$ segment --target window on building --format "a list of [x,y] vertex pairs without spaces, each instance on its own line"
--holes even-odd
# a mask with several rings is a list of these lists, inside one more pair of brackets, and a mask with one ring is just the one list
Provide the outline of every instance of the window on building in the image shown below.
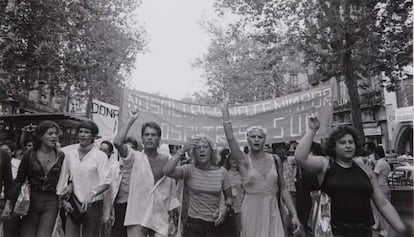
[[299,84],[298,81],[298,74],[296,73],[291,73],[289,79],[290,77],[290,84],[294,86],[297,86]]
[[345,84],[344,80],[340,80],[338,83],[338,99],[343,99],[341,100],[348,101],[349,99],[349,97],[348,90]]

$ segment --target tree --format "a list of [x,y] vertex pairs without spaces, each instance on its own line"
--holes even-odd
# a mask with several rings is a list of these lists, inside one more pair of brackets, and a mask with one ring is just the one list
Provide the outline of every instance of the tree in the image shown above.
[[136,26],[131,17],[139,5],[139,1],[129,0],[113,0],[91,1],[87,0],[57,1],[50,0],[38,1],[29,1],[9,0],[0,7],[0,67],[0,85],[11,95],[15,96],[19,94],[27,95],[40,81],[47,85],[52,96],[57,95],[69,96],[70,87],[74,86],[85,92],[89,92],[92,96],[109,103],[117,104],[119,100],[119,90],[125,83],[131,70],[134,66],[136,54],[144,49],[145,43],[145,32]]
[[339,80],[344,80],[349,92],[352,114],[352,123],[359,131],[363,132],[361,116],[360,101],[358,91],[358,81],[362,78],[374,77],[383,74],[388,75],[387,88],[393,89],[400,78],[410,76],[402,69],[412,61],[412,38],[411,1],[393,0],[344,1],[336,0],[332,1],[320,0],[307,1],[299,0],[284,1],[278,0],[249,1],[245,0],[217,0],[217,6],[225,8],[241,16],[244,24],[249,23],[260,32],[259,37],[267,42],[272,42],[277,38],[275,29],[286,26],[289,39],[305,52],[306,62],[311,62],[315,64],[318,73],[325,78],[335,78]]
[[292,70],[298,72],[303,70],[300,60],[294,56],[294,49],[287,47],[289,45],[284,42],[279,42],[270,44],[260,39],[257,35],[253,35],[245,31],[244,26],[240,24],[229,25],[226,29],[213,22],[208,22],[203,26],[211,36],[211,43],[206,54],[196,60],[192,66],[202,68],[204,72],[203,76],[206,80],[206,84],[208,88],[207,92],[202,92],[193,94],[196,100],[203,103],[216,103],[220,102],[224,91],[229,91],[232,102],[249,102],[274,98],[285,94],[298,89],[294,86],[290,86],[283,79],[284,74]]

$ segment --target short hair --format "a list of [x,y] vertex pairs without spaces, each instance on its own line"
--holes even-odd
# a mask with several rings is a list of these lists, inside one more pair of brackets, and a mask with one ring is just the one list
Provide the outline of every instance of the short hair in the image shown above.
[[365,144],[369,152],[370,151],[371,153],[375,152],[376,147],[375,143],[371,142],[368,142]]
[[135,150],[139,149],[138,148],[138,143],[137,139],[136,139],[133,137],[129,136],[125,138],[123,142],[124,144],[129,143],[133,144],[132,145],[132,148]]
[[111,153],[112,153],[114,149],[113,145],[110,141],[106,140],[105,140],[101,142],[101,145],[104,144],[108,145],[110,152]]
[[95,136],[99,133],[99,129],[97,125],[92,121],[88,120],[86,121],[82,121],[77,127],[76,132],[79,133],[80,129],[84,128],[90,130],[93,136]]
[[383,158],[385,157],[385,153],[383,147],[381,146],[377,146],[375,149],[374,153],[379,157],[377,158]]
[[358,132],[354,127],[348,126],[340,126],[334,130],[329,136],[327,140],[325,154],[330,157],[335,158],[336,158],[335,148],[336,144],[336,142],[342,138],[347,134],[350,134],[353,138],[356,147],[354,156],[358,156],[361,154],[362,150],[362,144],[363,144],[361,140]]
[[[217,165],[218,163],[217,153],[217,148],[214,143],[213,141],[208,135],[204,134],[198,134],[193,137],[196,139],[200,139],[200,141],[204,141],[207,142],[211,150],[211,154],[210,161],[211,159],[211,164]],[[193,159],[195,152],[195,151],[193,148],[190,152],[190,155]],[[197,164],[197,160],[195,158],[194,160],[194,164]]]
[[46,121],[43,121],[39,124],[36,127],[33,133],[33,148],[34,150],[38,150],[40,147],[42,142],[41,137],[46,133],[49,128],[56,128],[57,130],[58,135],[60,131],[59,125],[56,122],[48,120],[44,120]]
[[249,137],[250,135],[253,131],[254,130],[258,130],[262,132],[266,140],[267,135],[267,131],[264,127],[256,125],[255,125],[253,126],[252,126],[248,128],[247,127],[246,133],[246,137]]
[[154,122],[147,122],[143,124],[141,130],[141,136],[143,136],[146,128],[148,127],[152,128],[156,130],[158,136],[161,137],[161,128],[158,123]]
[[4,146],[8,146],[11,151],[14,152],[15,152],[17,148],[16,143],[10,140],[6,140],[2,142],[1,141],[0,146],[6,145]]

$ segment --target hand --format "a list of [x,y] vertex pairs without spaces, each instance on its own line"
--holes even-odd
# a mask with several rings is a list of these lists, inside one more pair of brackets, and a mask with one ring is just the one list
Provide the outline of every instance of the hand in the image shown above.
[[293,234],[297,236],[301,235],[301,232],[303,232],[302,226],[300,222],[300,220],[299,220],[297,215],[294,215],[292,218],[292,223],[294,230],[293,229]]
[[11,218],[12,213],[12,209],[10,201],[6,201],[6,203],[4,207],[3,213],[2,214],[2,218],[3,220],[7,220]]
[[86,212],[88,207],[89,203],[91,203],[92,199],[93,199],[95,195],[96,194],[92,191],[88,193],[85,198],[82,204],[82,208],[81,212]]
[[31,133],[35,130],[36,126],[37,125],[30,124],[28,125],[27,125],[22,128],[22,132],[26,132]]
[[139,112],[138,108],[133,110],[132,109],[129,113],[130,117],[131,120],[135,121],[139,116]]
[[227,108],[229,104],[229,92],[224,92],[222,103],[222,108]]
[[318,117],[314,116],[310,116],[309,119],[309,128],[316,131],[320,128],[320,123],[318,119]]
[[103,215],[102,219],[102,223],[105,224],[112,222],[111,221],[111,216],[109,215]]
[[73,208],[69,202],[65,201],[64,200],[62,204],[63,206],[63,210],[64,208],[65,212],[70,213],[73,211]]
[[218,209],[214,214],[214,216],[218,216],[217,217],[214,223],[215,223],[216,226],[222,223],[224,220],[226,216],[228,210],[226,206],[223,207]]
[[64,187],[64,188],[61,195],[61,199],[66,200],[69,198],[73,191],[73,187],[72,183],[68,185]]
[[176,224],[172,222],[169,222],[168,229],[168,236],[175,236],[175,233],[176,235],[178,229]]
[[111,230],[113,224],[112,217],[110,216],[108,216],[108,218],[105,222],[104,219],[105,218],[107,217],[103,217],[102,222],[102,229],[103,227],[102,231],[103,236],[110,236]]

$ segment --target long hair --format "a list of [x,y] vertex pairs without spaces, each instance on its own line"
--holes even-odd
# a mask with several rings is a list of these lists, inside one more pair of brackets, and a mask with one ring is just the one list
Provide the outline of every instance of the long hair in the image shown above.
[[342,138],[347,134],[350,134],[353,138],[355,145],[355,152],[354,156],[359,156],[362,152],[362,150],[363,144],[361,140],[358,132],[354,127],[346,126],[340,126],[332,132],[329,136],[327,141],[326,146],[325,154],[330,157],[335,158],[336,158],[335,148],[336,144],[336,142]]
[[[202,141],[203,141],[207,142],[211,150],[211,156],[210,158],[211,164],[216,165],[218,164],[218,156],[217,158],[218,153],[217,148],[213,141],[208,135],[204,134],[198,134],[194,136],[195,139],[199,139]],[[194,164],[197,165],[197,159],[195,159],[195,150],[193,149],[191,150],[190,151],[190,158],[191,156],[194,160]]]
[[44,120],[46,121],[43,121],[39,124],[36,127],[33,133],[33,148],[34,150],[38,150],[40,147],[42,142],[41,137],[46,133],[49,128],[56,128],[58,134],[60,133],[60,129],[57,123],[53,121],[48,120]]

